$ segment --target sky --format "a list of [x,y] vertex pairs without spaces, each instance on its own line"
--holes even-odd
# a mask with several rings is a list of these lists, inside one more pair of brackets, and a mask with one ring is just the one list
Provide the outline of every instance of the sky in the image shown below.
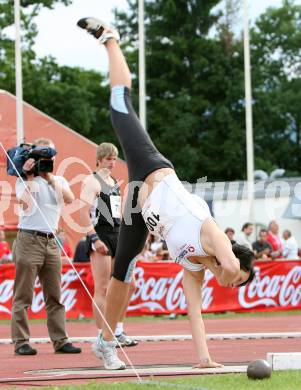
[[[94,16],[106,21],[113,22],[112,8],[126,9],[127,4],[127,0],[73,0],[72,4],[68,6],[58,5],[52,10],[43,9],[35,21],[38,27],[39,33],[36,42],[35,48],[38,56],[53,55],[60,65],[79,66],[88,69],[96,69],[106,73],[108,66],[106,55],[104,48],[98,46],[96,41],[79,29],[76,25],[77,20],[86,16]],[[270,6],[280,6],[283,0],[249,0],[249,9],[251,20],[253,20]],[[301,4],[301,0],[296,0],[296,4]],[[241,22],[241,29],[238,25],[238,30],[242,30],[242,20]]]

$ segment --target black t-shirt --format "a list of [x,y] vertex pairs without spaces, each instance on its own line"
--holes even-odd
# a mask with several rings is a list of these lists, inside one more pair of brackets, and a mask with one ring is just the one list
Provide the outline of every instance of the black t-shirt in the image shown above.
[[252,245],[254,251],[256,251],[258,253],[262,252],[268,248],[271,253],[272,249],[271,245],[267,242],[262,243],[259,241],[255,241]]

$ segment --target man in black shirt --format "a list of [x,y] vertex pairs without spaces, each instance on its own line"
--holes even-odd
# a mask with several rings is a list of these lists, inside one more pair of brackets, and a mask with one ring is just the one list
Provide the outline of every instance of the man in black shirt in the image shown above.
[[253,243],[252,245],[254,252],[255,258],[263,260],[271,260],[272,256],[271,255],[272,251],[272,247],[271,246],[267,240],[268,232],[266,229],[261,229],[259,233],[259,235],[258,240]]

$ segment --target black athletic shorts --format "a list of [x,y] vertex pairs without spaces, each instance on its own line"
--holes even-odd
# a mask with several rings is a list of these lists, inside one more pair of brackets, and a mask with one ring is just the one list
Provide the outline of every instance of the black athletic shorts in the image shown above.
[[117,86],[112,88],[111,95],[111,117],[113,126],[122,148],[128,168],[129,180],[130,185],[124,209],[117,246],[113,276],[117,279],[130,284],[137,259],[137,255],[142,251],[147,237],[148,231],[141,213],[141,208],[138,204],[138,195],[139,189],[147,176],[158,169],[165,168],[173,168],[172,164],[157,150],[148,133],[142,126],[132,106],[129,88],[122,86]]
[[[100,229],[96,229],[96,232],[100,240],[106,245],[108,249],[108,253],[107,255],[113,257],[111,258],[115,258],[116,251],[118,239],[119,229],[113,229],[110,227],[103,227]],[[86,251],[88,256],[90,256],[91,252],[93,251],[92,247],[92,243],[89,234],[86,238]]]

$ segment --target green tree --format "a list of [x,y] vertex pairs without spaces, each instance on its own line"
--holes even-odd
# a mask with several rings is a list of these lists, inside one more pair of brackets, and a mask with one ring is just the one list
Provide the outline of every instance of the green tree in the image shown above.
[[99,72],[85,70],[75,67],[59,66],[53,58],[48,57],[39,60],[33,64],[29,64],[28,68],[24,72],[24,99],[36,107],[73,129],[97,143],[104,141],[117,142],[111,127],[108,109],[108,104],[109,92],[107,87],[100,87],[104,79]]
[[[238,10],[238,0],[145,0],[146,18],[146,48],[148,108],[148,129],[157,146],[174,164],[181,178],[192,181],[207,175],[209,180],[231,180],[245,177],[246,165],[243,45],[242,37],[236,37],[233,31]],[[296,6],[294,0],[285,0],[280,8],[270,8],[260,17],[251,33],[252,55],[252,71],[256,168],[270,171],[276,167],[285,168],[289,175],[300,174],[301,150],[300,63],[301,59],[301,6]],[[58,65],[54,58],[37,58],[33,46],[37,32],[33,19],[42,7],[52,7],[57,3],[69,4],[70,0],[33,0],[22,2],[24,99],[97,143],[106,140],[116,141],[110,125],[107,103],[109,91],[101,75],[95,72]],[[13,8],[9,0],[0,2],[0,88],[15,92],[14,63],[14,46],[12,41],[5,33],[5,28],[13,23]],[[116,14],[116,23],[122,35],[124,48],[134,76],[134,105],[137,106],[138,52],[137,0],[129,0],[129,12]],[[225,10],[217,11],[216,5],[225,4]]]
[[[148,129],[159,149],[172,160],[181,177],[186,180],[195,180],[199,177],[207,175],[210,180],[228,180],[245,178],[246,160],[243,41],[242,36],[236,37],[233,31],[239,8],[239,2],[235,0],[215,1],[193,1],[159,0],[155,2],[145,0],[148,113]],[[300,174],[301,149],[300,64],[301,47],[300,8],[293,0],[285,0],[280,8],[270,8],[259,18],[251,34],[253,71],[252,75],[254,103],[255,156],[256,168],[270,171],[276,167],[284,167],[289,175]],[[137,80],[137,1],[131,0],[129,4],[130,12],[117,14],[117,25],[122,33],[129,62]],[[224,11],[214,12],[215,6],[224,4]],[[216,30],[216,35],[212,34],[212,27]]]
[[254,100],[254,112],[256,159],[257,168],[270,170],[276,167],[286,168],[287,175],[300,175],[301,171],[301,90],[301,6],[290,0],[284,0],[281,8],[269,8],[258,20],[252,32],[252,49]]
[[[207,1],[201,0],[188,1],[180,0],[145,1],[146,21],[146,47],[148,110],[148,130],[161,151],[171,159],[182,179],[191,180],[207,175],[210,180],[220,180],[241,178],[245,171],[245,144],[243,92],[243,66],[242,43],[225,37],[224,30],[218,22],[222,12],[213,11],[220,1],[216,0]],[[118,25],[125,40],[125,46],[133,72],[137,74],[137,1],[129,1],[130,12],[117,14]],[[213,27],[217,27],[219,31],[218,38],[208,34]]]
[[[22,44],[23,88],[24,100],[87,137],[98,143],[107,140],[117,142],[111,128],[107,103],[109,92],[107,87],[101,87],[104,78],[97,72],[63,66],[59,66],[54,58],[48,57],[40,59],[36,57],[33,47],[37,33],[37,28],[33,20],[42,7],[52,8],[56,3],[71,4],[71,0],[30,0],[22,2]],[[0,88],[15,93],[14,43],[5,33],[5,28],[11,25],[14,21],[13,8],[10,0],[6,0],[0,4],[0,70]]]
[[[9,37],[6,32],[6,29],[14,24],[14,8],[12,0],[4,0],[0,2],[0,67],[1,71],[0,76],[0,88],[5,88],[12,92],[15,88],[14,65],[14,40]],[[34,17],[38,15],[42,7],[52,8],[57,3],[61,3],[67,5],[71,3],[71,0],[23,0],[21,3],[21,23],[22,39],[23,61],[25,63],[34,60],[36,57],[32,48],[34,43],[34,40],[37,35],[37,28],[34,22]]]

